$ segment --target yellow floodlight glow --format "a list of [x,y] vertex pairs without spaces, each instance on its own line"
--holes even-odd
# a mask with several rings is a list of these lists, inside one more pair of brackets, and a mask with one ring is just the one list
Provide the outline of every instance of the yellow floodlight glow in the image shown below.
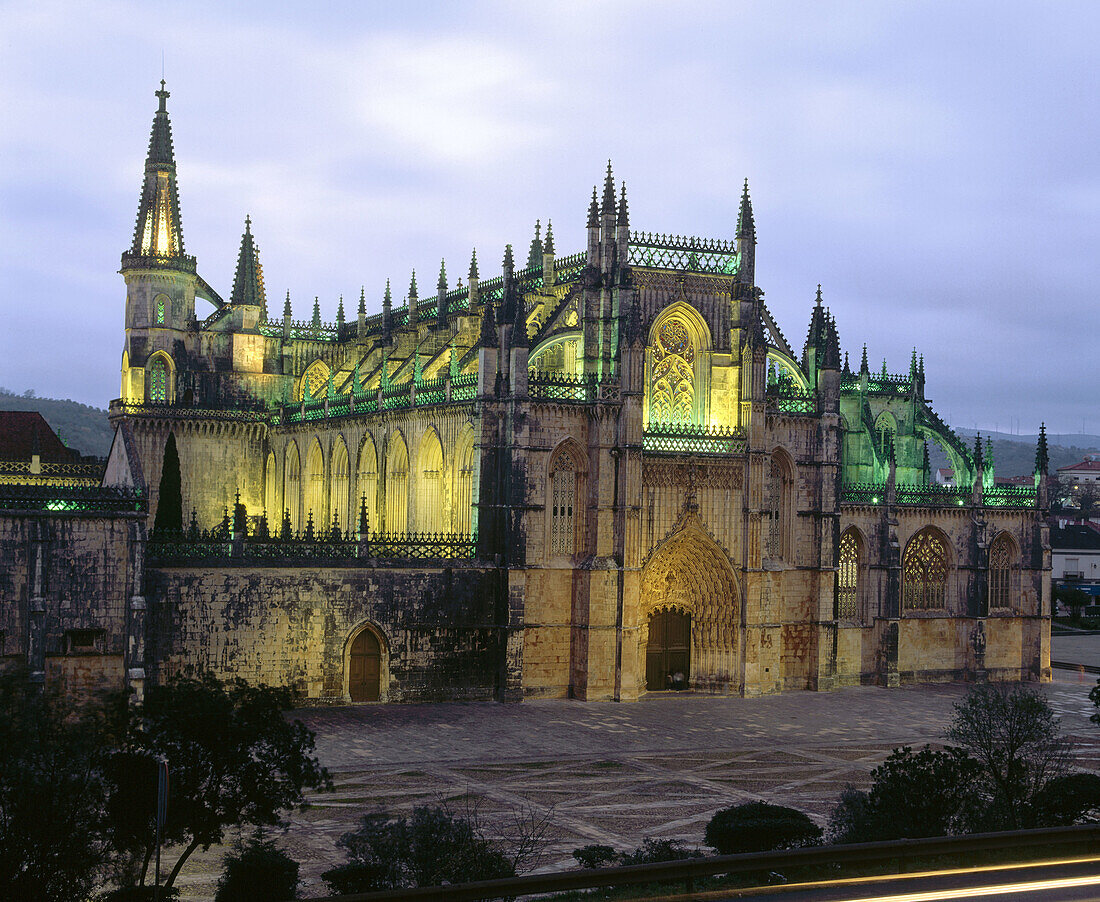
[[1096,885],[1100,884],[1100,875],[1085,876],[973,887],[923,891],[884,896],[879,895],[847,899],[842,902],[948,902],[948,900],[965,899],[1053,890]]

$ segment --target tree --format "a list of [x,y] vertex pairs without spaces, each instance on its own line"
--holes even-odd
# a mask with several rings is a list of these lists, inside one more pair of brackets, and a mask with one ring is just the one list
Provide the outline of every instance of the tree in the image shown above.
[[1041,826],[1066,826],[1081,823],[1095,823],[1100,813],[1100,776],[1092,773],[1078,772],[1051,779],[1035,797],[1035,806],[1037,813],[1037,824]]
[[1073,621],[1079,621],[1084,607],[1090,603],[1091,599],[1087,593],[1077,588],[1065,586],[1055,586],[1052,593],[1055,601],[1060,603],[1069,609]]
[[182,532],[183,522],[181,475],[180,463],[176,441],[173,433],[169,433],[165,446],[161,478],[159,486],[157,509],[154,525],[154,534],[166,532]]
[[1034,799],[1047,783],[1067,772],[1070,748],[1046,699],[1034,691],[1021,685],[1012,686],[984,684],[972,687],[963,701],[954,705],[954,717],[946,734],[981,765],[982,790],[989,802],[988,826],[993,829],[1019,829],[1031,825],[1035,820]]
[[36,902],[83,902],[103,872],[110,851],[104,824],[105,788],[101,769],[105,722],[99,712],[90,708],[84,715],[66,718],[58,701],[28,682],[25,670],[14,670],[0,675],[0,898]]
[[706,827],[705,842],[720,854],[766,851],[812,845],[820,841],[822,830],[802,812],[792,808],[774,805],[759,801],[729,807],[716,812]]
[[[150,687],[130,731],[130,747],[164,757],[168,764],[171,791],[163,836],[167,842],[184,846],[164,885],[171,887],[184,863],[194,851],[222,841],[226,827],[237,825],[273,826],[279,823],[283,812],[303,805],[304,788],[331,788],[331,777],[314,756],[314,734],[299,721],[288,722],[283,713],[291,707],[292,695],[287,689],[247,685],[241,681],[223,684],[210,673],[196,678],[175,677],[163,686]],[[147,825],[146,858],[153,839],[152,824]]]
[[958,748],[939,750],[926,746],[915,753],[910,747],[895,749],[883,763],[872,772],[872,788],[866,793],[848,786],[830,817],[829,835],[832,842],[845,843],[952,835],[969,832],[980,818],[981,802],[978,792],[979,763]]

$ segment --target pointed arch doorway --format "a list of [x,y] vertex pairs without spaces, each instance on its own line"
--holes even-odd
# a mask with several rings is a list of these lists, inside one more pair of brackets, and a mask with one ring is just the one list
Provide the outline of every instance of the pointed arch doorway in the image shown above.
[[349,653],[348,690],[351,702],[371,702],[380,700],[382,665],[382,648],[377,636],[369,629],[362,629],[353,639]]
[[646,691],[687,689],[690,670],[691,615],[680,611],[664,610],[653,612],[650,616],[648,640],[646,647]]

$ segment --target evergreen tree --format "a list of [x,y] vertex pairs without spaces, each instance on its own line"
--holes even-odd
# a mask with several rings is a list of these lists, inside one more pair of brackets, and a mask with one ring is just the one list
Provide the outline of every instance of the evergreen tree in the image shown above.
[[169,433],[164,452],[163,464],[158,496],[158,503],[153,533],[182,532],[183,525],[182,494],[180,463],[174,433]]

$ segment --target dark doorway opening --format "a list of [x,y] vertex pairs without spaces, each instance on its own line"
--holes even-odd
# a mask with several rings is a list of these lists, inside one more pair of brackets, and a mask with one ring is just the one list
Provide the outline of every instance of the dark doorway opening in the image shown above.
[[689,688],[690,660],[690,643],[691,631],[689,614],[665,611],[653,613],[650,618],[649,634],[646,652],[646,687],[648,691],[665,690],[681,690]]
[[351,701],[356,702],[378,701],[380,696],[381,664],[381,649],[377,637],[368,629],[364,629],[357,635],[352,644],[350,655],[349,690]]

